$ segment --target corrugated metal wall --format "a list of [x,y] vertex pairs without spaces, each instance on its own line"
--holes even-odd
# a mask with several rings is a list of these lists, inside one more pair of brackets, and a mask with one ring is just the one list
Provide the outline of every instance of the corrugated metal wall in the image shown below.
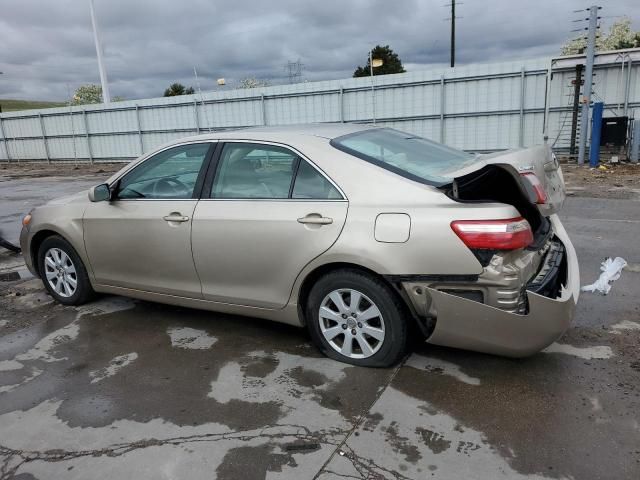
[[[464,66],[453,69],[426,70],[373,78],[376,91],[372,93],[370,78],[347,79],[279,86],[256,89],[209,92],[198,95],[119,102],[107,106],[97,105],[0,114],[0,160],[9,161],[51,160],[128,160],[173,139],[213,130],[262,125],[278,125],[317,122],[371,122],[374,114],[378,124],[400,129],[470,151],[490,151],[537,144],[543,141],[544,118],[547,110],[547,130],[550,141],[560,149],[568,147],[567,133],[571,125],[572,81],[575,63],[583,63],[583,59],[566,57],[552,61],[548,59]],[[631,117],[640,106],[640,62],[627,62],[625,71],[620,55],[599,56],[595,71],[594,101],[606,101],[605,115],[628,113]]]

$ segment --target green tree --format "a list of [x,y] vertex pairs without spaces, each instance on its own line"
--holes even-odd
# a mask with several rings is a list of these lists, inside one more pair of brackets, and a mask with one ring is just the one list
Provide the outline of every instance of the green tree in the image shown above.
[[195,93],[193,87],[184,88],[185,86],[177,82],[170,85],[164,92],[164,97],[178,96],[185,95],[191,95]]
[[[382,66],[373,68],[373,75],[381,75],[401,73],[406,72],[399,57],[388,45],[384,46],[377,45],[377,46],[373,48],[372,55],[373,59],[381,59],[383,62]],[[365,66],[358,66],[354,72],[353,77],[363,77],[370,76],[370,61],[368,53]]]
[[[640,47],[640,31],[634,32],[631,27],[631,21],[628,17],[625,17],[612,24],[608,32],[601,35],[596,38],[596,51],[608,51],[629,48]],[[561,55],[583,54],[586,49],[586,38],[582,36],[570,40],[561,48]]]
[[72,104],[77,105],[102,103],[102,90],[101,86],[93,84],[87,84],[81,86],[77,88],[71,100]]

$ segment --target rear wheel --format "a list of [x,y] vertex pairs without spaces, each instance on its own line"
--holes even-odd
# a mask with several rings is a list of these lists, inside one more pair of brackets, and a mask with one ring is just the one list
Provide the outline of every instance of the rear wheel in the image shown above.
[[38,252],[38,262],[40,275],[46,289],[53,298],[64,305],[81,305],[90,300],[94,295],[85,266],[75,250],[66,240],[56,235],[46,238],[42,243]]
[[343,362],[362,366],[385,367],[392,366],[400,360],[406,351],[407,337],[407,325],[404,306],[393,291],[381,280],[371,275],[355,270],[339,270],[321,277],[313,287],[310,293],[306,310],[307,326],[314,341],[320,350],[329,357]]

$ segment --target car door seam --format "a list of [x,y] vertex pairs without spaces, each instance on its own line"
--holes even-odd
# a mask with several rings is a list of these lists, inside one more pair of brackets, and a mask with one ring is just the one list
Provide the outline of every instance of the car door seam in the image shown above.
[[276,310],[283,310],[291,304],[292,298],[294,293],[294,289],[303,271],[313,262],[318,258],[323,255],[328,251],[336,244],[345,228],[347,222],[349,211],[349,201],[346,202],[347,207],[341,228],[334,240],[328,247],[310,260],[300,269],[293,282],[291,286],[290,294],[285,304]]

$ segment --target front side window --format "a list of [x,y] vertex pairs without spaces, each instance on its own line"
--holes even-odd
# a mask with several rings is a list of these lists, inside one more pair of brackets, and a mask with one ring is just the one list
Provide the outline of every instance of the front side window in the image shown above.
[[174,147],[163,151],[149,158],[124,176],[119,183],[117,197],[121,199],[189,199],[193,198],[196,182],[211,144],[205,143],[199,143]]
[[405,177],[428,184],[441,185],[451,181],[450,173],[474,162],[476,158],[474,155],[410,134],[387,128],[366,130],[336,138],[331,141],[331,145],[338,149]]

